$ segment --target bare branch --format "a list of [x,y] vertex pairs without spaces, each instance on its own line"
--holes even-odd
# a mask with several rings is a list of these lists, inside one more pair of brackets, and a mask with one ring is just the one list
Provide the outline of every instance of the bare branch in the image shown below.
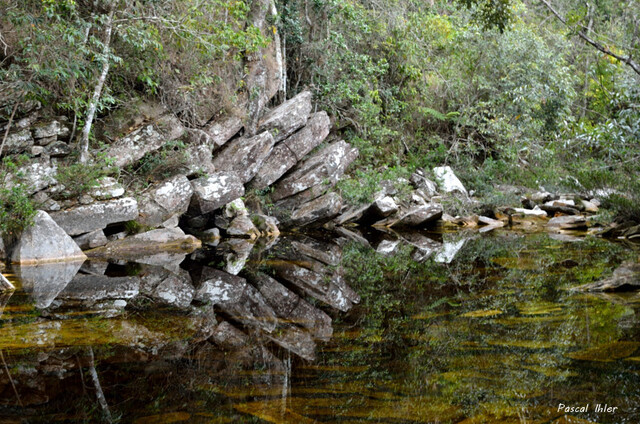
[[[588,44],[605,54],[616,59],[629,66],[640,76],[640,65],[632,59],[630,55],[626,57],[613,52],[609,49],[598,42],[594,40],[586,34],[585,34],[584,29],[578,32],[578,36],[581,38]],[[544,0],[540,0],[562,23],[568,26],[566,19],[559,14],[551,5],[548,1]]]

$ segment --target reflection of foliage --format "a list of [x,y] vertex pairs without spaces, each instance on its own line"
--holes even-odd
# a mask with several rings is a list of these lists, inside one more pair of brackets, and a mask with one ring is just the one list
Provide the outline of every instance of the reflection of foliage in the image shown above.
[[618,323],[633,311],[628,307],[580,297],[564,289],[601,278],[623,260],[628,253],[620,246],[590,238],[570,246],[542,235],[522,237],[510,235],[503,237],[486,237],[470,240],[458,254],[458,259],[448,265],[428,261],[420,265],[411,260],[411,249],[406,247],[392,258],[384,258],[359,246],[348,246],[345,250],[345,266],[349,280],[362,296],[364,312],[359,320],[362,330],[353,342],[364,348],[342,354],[334,360],[347,364],[368,363],[371,370],[389,369],[393,371],[385,376],[373,375],[373,371],[366,371],[359,378],[391,381],[405,379],[403,390],[411,395],[422,396],[426,394],[462,408],[467,414],[498,417],[512,415],[519,405],[525,410],[532,397],[538,397],[554,386],[581,402],[580,396],[563,387],[578,384],[582,366],[566,356],[569,352],[629,336]]

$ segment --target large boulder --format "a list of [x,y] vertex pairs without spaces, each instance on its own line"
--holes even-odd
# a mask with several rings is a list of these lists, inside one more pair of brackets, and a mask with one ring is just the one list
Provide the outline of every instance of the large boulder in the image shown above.
[[301,205],[298,209],[294,210],[289,219],[285,221],[287,226],[308,226],[312,224],[318,225],[332,219],[340,213],[342,206],[342,200],[340,195],[334,192],[332,192]]
[[[133,298],[139,294],[140,286],[140,281],[139,277],[114,277],[91,275],[77,274],[65,288],[58,294],[57,299],[68,301],[77,301],[89,305],[99,301],[112,300],[128,300]],[[123,308],[127,303],[122,303]]]
[[437,180],[441,190],[446,193],[458,193],[468,197],[468,192],[464,186],[449,166],[445,166],[441,167],[436,167],[432,170]]
[[138,217],[138,205],[136,200],[132,198],[123,198],[109,201],[94,203],[90,205],[80,206],[67,210],[52,213],[51,216],[56,223],[70,235],[78,235],[106,228],[109,224],[134,220]]
[[309,91],[305,91],[285,102],[265,115],[259,122],[259,131],[269,131],[277,141],[283,140],[300,128],[306,124],[309,115],[312,109],[311,100],[312,95]]
[[284,178],[275,185],[271,197],[275,201],[291,196],[328,180],[333,183],[337,182],[344,173],[349,164],[355,160],[358,154],[358,150],[352,147],[344,141],[340,140],[327,146],[301,164],[299,164]]
[[251,182],[251,188],[259,189],[263,189],[274,183],[324,140],[329,133],[331,124],[328,115],[323,111],[311,115],[304,127],[280,143],[275,146],[271,154],[264,163],[254,178]]
[[189,144],[184,151],[184,160],[183,171],[187,176],[191,176],[199,174],[210,174],[215,172],[215,168],[212,162],[212,148],[204,143],[198,142]]
[[11,258],[12,262],[22,265],[64,261],[74,261],[87,259],[85,255],[77,245],[53,219],[45,211],[38,211],[35,216],[33,225],[25,229],[13,250]]
[[200,241],[191,235],[187,235],[179,228],[166,228],[153,230],[118,240],[115,240],[102,247],[93,250],[87,253],[93,257],[119,257],[133,259],[137,256],[142,256],[161,251],[186,251],[190,252],[202,246]]
[[178,139],[185,133],[185,129],[177,118],[168,114],[159,118],[154,124],[150,124],[136,130],[124,137],[111,144],[107,150],[106,155],[115,159],[114,164],[119,167],[123,167],[131,164],[142,158],[146,154],[159,149],[167,142]]
[[101,177],[97,182],[97,186],[91,190],[90,195],[95,198],[99,200],[109,200],[113,199],[118,198],[124,195],[125,191],[124,187],[114,178],[110,177]]
[[248,138],[239,138],[229,143],[214,156],[213,163],[214,168],[219,171],[235,172],[241,179],[243,183],[250,181],[256,174],[264,162],[271,152],[274,145],[275,141],[271,134],[265,131],[255,136]]
[[57,173],[57,167],[46,162],[43,163],[37,162],[21,167],[16,174],[21,176],[12,175],[8,176],[6,184],[9,189],[21,183],[27,194],[31,195],[37,192],[57,183],[56,179]]
[[191,201],[191,206],[196,213],[203,214],[209,213],[244,195],[245,192],[242,180],[235,173],[227,172],[219,172],[190,181],[194,192]]
[[62,119],[41,123],[34,126],[33,129],[33,137],[38,145],[44,145],[43,140],[49,140],[54,141],[60,139],[65,139],[69,137],[71,131],[67,123]]
[[21,153],[31,148],[34,144],[34,140],[31,133],[27,128],[22,130],[14,133],[10,133],[6,139],[3,151],[0,154],[4,155]]
[[160,225],[171,217],[184,214],[188,208],[194,191],[190,182],[185,176],[179,175],[162,182],[154,185],[141,196],[138,202],[138,207],[139,215],[137,218],[137,222],[144,226],[155,227]]
[[580,215],[568,215],[566,216],[561,216],[555,217],[549,220],[546,227],[553,229],[587,229],[587,221],[585,217]]

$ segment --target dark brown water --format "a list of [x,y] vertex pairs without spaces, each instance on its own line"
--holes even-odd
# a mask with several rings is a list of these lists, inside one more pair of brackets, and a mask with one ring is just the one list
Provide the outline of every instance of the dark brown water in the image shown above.
[[[366,234],[366,240],[354,241],[352,234],[323,235],[321,240],[289,236],[267,249],[234,242],[184,258],[145,258],[138,263],[99,263],[43,269],[17,269],[9,276],[20,288],[0,299],[0,422],[71,422],[200,423],[264,422],[281,423],[333,422],[346,423],[640,423],[640,298],[637,294],[603,295],[576,293],[565,289],[606,277],[624,260],[638,260],[638,252],[629,246],[590,237],[552,239],[544,234],[503,234]],[[597,413],[596,404],[616,409]],[[234,277],[217,270],[241,271]]]

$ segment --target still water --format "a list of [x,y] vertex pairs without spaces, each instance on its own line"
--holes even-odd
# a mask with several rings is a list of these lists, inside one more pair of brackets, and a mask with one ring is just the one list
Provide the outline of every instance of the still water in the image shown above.
[[238,239],[188,255],[164,255],[142,258],[135,262],[91,262],[14,270],[9,276],[19,289],[0,298],[0,423],[78,422],[189,423],[490,423],[640,423],[640,294],[586,294],[566,289],[607,277],[624,261],[639,259],[633,247],[592,237],[505,232],[425,234],[343,233],[339,234],[287,235],[271,246],[254,246]]

